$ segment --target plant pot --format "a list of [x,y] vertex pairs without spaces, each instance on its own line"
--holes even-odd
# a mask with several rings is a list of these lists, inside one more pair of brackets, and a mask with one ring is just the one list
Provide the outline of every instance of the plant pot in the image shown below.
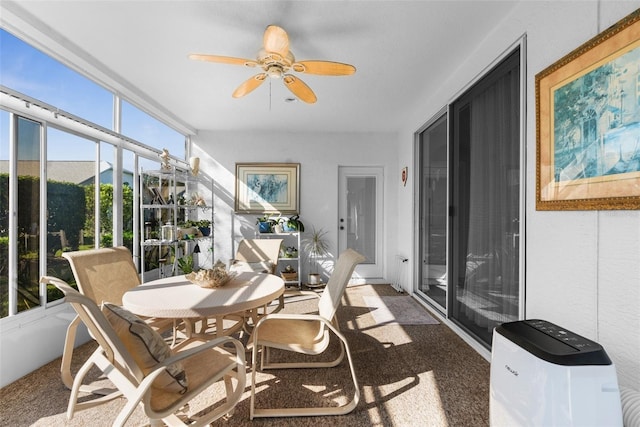
[[294,232],[298,230],[294,228],[289,226],[285,223],[283,223],[283,231],[286,232]]
[[296,281],[298,277],[297,272],[285,272],[284,270],[281,274],[282,278],[286,281]]
[[262,233],[271,233],[271,224],[268,222],[259,222],[258,224],[259,232]]
[[178,227],[177,230],[177,239],[180,240],[184,239],[188,239],[187,235],[192,237],[197,235],[197,228],[195,227]]
[[308,276],[308,283],[311,285],[319,285],[321,282],[321,278],[320,274],[316,273],[310,273]]
[[205,237],[210,235],[211,229],[210,227],[199,227],[199,229],[203,236]]

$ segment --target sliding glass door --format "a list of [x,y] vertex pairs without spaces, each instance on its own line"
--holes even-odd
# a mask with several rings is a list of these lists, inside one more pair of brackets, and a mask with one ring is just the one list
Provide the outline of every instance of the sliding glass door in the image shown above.
[[447,234],[447,186],[448,182],[447,153],[447,114],[442,114],[431,123],[427,124],[425,129],[418,134],[418,144],[420,180],[419,223],[419,245],[421,265],[418,269],[418,292],[429,300],[435,307],[444,313],[446,309],[447,281],[447,246],[446,242]]
[[452,104],[450,109],[451,133],[451,231],[449,317],[487,345],[491,344],[493,328],[506,321],[517,320],[519,313],[519,250],[520,194],[520,58],[519,48],[493,69],[481,80]]
[[486,346],[490,348],[493,328],[507,321],[517,320],[521,314],[520,218],[522,206],[521,176],[522,150],[520,48],[517,48],[438,115],[416,134],[417,169],[419,173],[418,225],[416,246],[420,261],[415,270],[416,294]]

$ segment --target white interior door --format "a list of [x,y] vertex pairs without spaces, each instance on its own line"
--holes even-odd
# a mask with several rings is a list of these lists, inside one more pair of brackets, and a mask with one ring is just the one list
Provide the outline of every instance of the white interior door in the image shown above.
[[339,253],[348,248],[352,248],[366,257],[366,261],[358,265],[355,274],[361,278],[381,278],[383,274],[383,208],[383,167],[349,167],[345,166],[339,168],[338,241]]

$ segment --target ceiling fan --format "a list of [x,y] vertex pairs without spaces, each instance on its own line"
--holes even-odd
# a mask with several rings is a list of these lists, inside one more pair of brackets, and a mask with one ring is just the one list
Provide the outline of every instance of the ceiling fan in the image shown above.
[[260,67],[264,71],[255,75],[244,82],[234,91],[232,97],[237,98],[243,97],[261,85],[267,77],[276,78],[282,78],[285,85],[293,94],[301,100],[308,103],[315,103],[317,98],[313,91],[300,79],[288,72],[292,71],[300,73],[319,75],[338,76],[354,74],[356,70],[354,66],[338,62],[315,60],[296,61],[294,55],[289,49],[289,39],[285,30],[275,25],[268,25],[265,31],[263,41],[263,46],[259,51],[255,60],[224,56],[201,54],[189,54],[190,59],[252,67]]

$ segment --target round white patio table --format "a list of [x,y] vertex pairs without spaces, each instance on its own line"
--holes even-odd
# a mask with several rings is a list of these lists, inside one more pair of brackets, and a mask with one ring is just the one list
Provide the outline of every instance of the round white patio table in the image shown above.
[[[215,288],[204,288],[187,280],[184,275],[169,277],[151,281],[140,285],[127,291],[122,298],[123,306],[128,310],[138,315],[148,317],[192,320],[207,318],[215,318],[217,326],[223,324],[225,316],[234,315],[245,312],[253,312],[260,307],[265,307],[284,293],[285,285],[283,279],[275,275],[263,273],[241,272],[221,287]],[[239,329],[235,327],[230,329],[216,327],[216,335],[229,334]],[[185,322],[189,325],[187,336],[192,337],[191,322]]]

